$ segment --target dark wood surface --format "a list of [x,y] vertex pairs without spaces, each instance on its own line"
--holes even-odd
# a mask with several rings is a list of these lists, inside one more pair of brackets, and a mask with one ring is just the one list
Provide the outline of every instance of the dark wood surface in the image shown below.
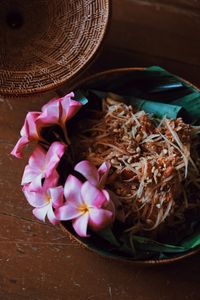
[[197,84],[200,83],[199,75],[200,67],[200,1],[190,0],[180,0],[178,1],[170,0],[113,0],[113,14],[111,26],[105,45],[106,49],[104,67],[110,64],[124,66],[138,66],[161,65],[170,71],[176,73]]
[[[200,300],[200,281],[199,277],[200,263],[200,255],[196,255],[181,262],[165,266],[159,266],[143,267],[102,258],[95,254],[81,248],[66,237],[60,228],[39,222],[32,216],[31,209],[22,194],[20,184],[22,173],[27,160],[17,160],[11,157],[9,153],[17,140],[26,112],[33,110],[39,110],[44,103],[56,94],[53,92],[28,98],[12,99],[0,98],[0,225],[0,299],[5,300],[25,299],[58,300],[76,299],[91,300],[115,299],[120,300]],[[200,41],[199,37],[200,29],[200,1],[173,1],[151,1],[113,0],[113,14],[111,26],[103,51],[93,66],[87,72],[92,73],[98,70],[121,66],[140,66],[159,65],[178,75],[187,79],[200,86]]]

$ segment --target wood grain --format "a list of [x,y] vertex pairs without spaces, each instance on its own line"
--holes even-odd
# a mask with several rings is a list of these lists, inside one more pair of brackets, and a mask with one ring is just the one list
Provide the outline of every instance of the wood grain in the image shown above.
[[[136,3],[136,2],[141,3],[148,5],[152,5],[167,6],[168,8],[173,7],[177,9],[177,10],[184,9],[190,9],[195,12],[196,9],[200,8],[200,4],[198,0],[175,0],[177,1],[171,0],[163,0],[165,1],[159,0],[129,0],[129,2]],[[187,12],[190,13],[190,10]]]
[[[142,268],[134,265],[121,263],[102,258],[79,247],[68,239],[63,233],[60,228],[39,222],[32,216],[31,207],[27,204],[21,191],[20,183],[23,170],[27,157],[23,160],[15,160],[9,154],[17,139],[27,111],[39,110],[45,102],[55,96],[55,93],[48,93],[43,95],[26,98],[0,98],[0,241],[0,299],[5,300],[125,300],[194,300],[199,299],[200,289],[199,271],[200,265],[200,254],[173,265]],[[104,48],[96,62],[87,72],[88,74],[114,67],[159,65],[180,76],[190,80],[200,86],[200,42],[199,38],[200,28],[200,21],[199,16],[200,2],[195,0],[161,1],[152,0],[146,1],[124,0],[113,0],[113,15],[111,25]],[[67,88],[67,84],[63,89]]]
[[101,55],[89,70],[85,74],[116,67],[135,66],[143,67],[153,65],[159,65],[165,68],[171,72],[190,81],[199,86],[200,86],[200,39],[198,38],[200,34],[200,1],[191,1],[183,0],[175,1],[171,0],[165,1],[147,0],[149,1],[133,0],[113,0],[113,13],[109,31],[107,35]]
[[191,16],[189,13],[182,13],[179,11],[172,11],[166,6],[160,6],[160,7],[153,5],[146,6],[145,4],[131,1],[126,1],[123,6],[120,6],[120,0],[116,0],[116,5],[113,9],[113,22],[110,34],[107,40],[107,45],[118,49],[131,50],[143,53],[143,54],[155,56],[163,58],[168,58],[186,63],[194,64],[200,66],[200,56],[199,58],[200,41],[198,37],[200,33],[200,17]]

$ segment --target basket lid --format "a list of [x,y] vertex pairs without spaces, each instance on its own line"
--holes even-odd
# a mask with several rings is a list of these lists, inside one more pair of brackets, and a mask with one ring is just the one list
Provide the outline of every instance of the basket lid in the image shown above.
[[0,95],[22,95],[47,91],[56,88],[77,75],[91,60],[97,51],[104,37],[108,22],[110,10],[110,0],[45,0],[39,1],[35,0],[31,1],[21,0],[2,0],[0,4],[0,40],[1,44],[0,53]]

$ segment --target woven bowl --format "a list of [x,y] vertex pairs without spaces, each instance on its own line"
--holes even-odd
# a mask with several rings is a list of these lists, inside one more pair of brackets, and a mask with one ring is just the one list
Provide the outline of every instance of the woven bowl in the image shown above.
[[[154,260],[135,260],[125,255],[118,253],[114,254],[106,250],[109,249],[109,244],[99,239],[92,237],[88,239],[86,238],[84,239],[77,236],[74,232],[70,225],[69,226],[66,222],[62,222],[60,226],[65,234],[72,240],[81,245],[82,247],[94,252],[104,257],[116,260],[135,264],[144,265],[159,265],[172,263],[177,262],[193,255],[200,252],[200,246],[194,249],[187,252],[177,254],[171,258]],[[103,84],[110,83],[118,80],[122,75],[134,71],[138,71],[146,69],[144,68],[121,68],[119,69],[114,69],[105,71],[91,76],[84,79],[77,84],[77,83],[69,88],[73,90],[81,88],[87,89],[90,88],[94,88],[96,89]],[[190,83],[185,81],[186,80],[180,79],[194,88],[198,91],[200,91],[199,89]]]
[[0,56],[0,95],[23,95],[42,92],[53,89],[61,85],[79,73],[81,69],[85,68],[96,53],[105,35],[110,13],[110,0],[47,0],[39,1],[35,0],[31,1],[21,0],[2,0],[0,4],[0,39],[1,43]]

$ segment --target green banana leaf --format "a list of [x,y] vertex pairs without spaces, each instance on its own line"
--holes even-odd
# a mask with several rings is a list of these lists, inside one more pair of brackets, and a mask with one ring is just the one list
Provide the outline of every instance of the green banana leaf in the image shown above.
[[85,97],[81,91],[82,90],[77,90],[76,92],[75,90],[74,97],[75,100],[80,102],[84,105],[86,105],[88,103],[88,99]]
[[[132,96],[124,96],[120,95],[118,96],[123,97],[126,103],[133,105],[133,107],[137,109],[138,110],[143,110],[148,113],[152,114],[157,117],[161,119],[164,115],[165,117],[174,119],[178,117],[182,117],[185,119],[189,117],[187,114],[186,110],[181,106],[164,103],[153,101],[146,100],[141,98],[137,98]],[[102,99],[108,96],[108,93],[103,92],[94,90],[90,91]]]
[[100,98],[105,98],[110,91],[117,94],[124,98],[127,102],[139,109],[144,109],[147,113],[152,113],[161,118],[164,115],[169,118],[183,117],[184,120],[192,122],[200,120],[200,91],[191,85],[190,85],[178,77],[157,66],[152,67],[141,70],[135,70],[125,73],[120,74],[116,79],[112,77],[106,81],[106,83],[103,82],[97,85],[92,85],[89,90],[81,92],[91,100],[94,95]]
[[114,247],[109,249],[112,254],[114,250],[125,254],[131,256],[135,259],[146,259],[152,257],[161,258],[165,258],[170,257],[177,254],[186,252],[200,246],[200,230],[188,238],[183,240],[179,245],[174,245],[170,244],[162,243],[156,241],[145,237],[133,235],[130,240],[130,236],[126,233],[121,236],[117,238],[112,231],[110,227],[98,233],[98,236],[104,239],[110,243]]
[[[91,84],[87,89],[81,89],[78,93],[80,99],[88,99],[89,103],[95,102],[94,97],[101,99],[106,97],[109,92],[115,93],[123,97],[125,102],[134,106],[139,110],[143,110],[160,118],[164,116],[174,119],[180,116],[185,120],[191,122],[200,121],[200,94],[199,90],[184,81],[178,77],[157,66],[154,66],[143,70],[134,70],[130,72],[121,74],[116,77],[113,75],[104,82]],[[109,243],[113,247],[106,249],[100,249],[91,242],[88,242],[92,248],[109,255],[116,251],[117,254],[121,253],[129,256],[135,259],[162,258],[171,257],[183,253],[200,246],[200,220],[198,220],[194,230],[191,223],[191,235],[184,238],[175,245],[162,243],[141,236],[133,235],[131,238],[126,232],[119,237],[115,231],[109,228],[97,233],[97,237]]]

